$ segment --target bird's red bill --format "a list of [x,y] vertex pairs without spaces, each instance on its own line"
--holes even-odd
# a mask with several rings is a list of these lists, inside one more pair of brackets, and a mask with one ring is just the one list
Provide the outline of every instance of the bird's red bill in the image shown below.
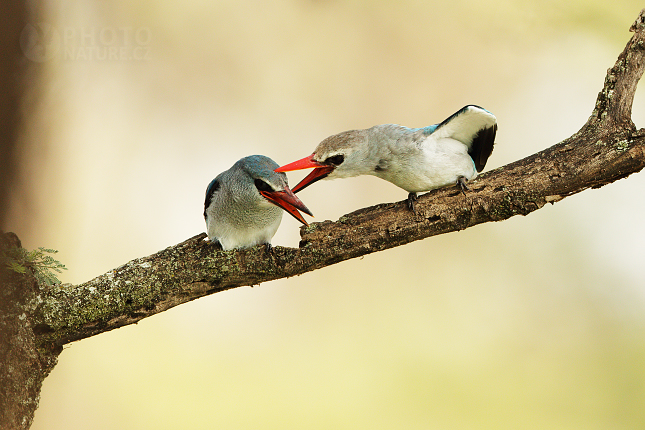
[[326,177],[330,173],[334,170],[334,166],[325,166],[316,168],[312,171],[293,188],[293,192],[296,193],[315,182]]
[[325,165],[315,161],[312,154],[299,160],[298,160],[275,169],[275,172],[285,172],[289,171],[300,170],[310,168],[325,167]]
[[309,168],[315,168],[312,172],[302,180],[293,188],[293,192],[296,193],[315,182],[325,177],[334,170],[335,166],[328,165],[315,161],[312,155],[306,157],[275,169],[276,172],[283,172],[306,169]]
[[260,194],[269,200],[269,201],[283,209],[305,225],[308,225],[299,210],[311,216],[314,216],[311,212],[297,196],[288,188],[283,191],[260,191]]

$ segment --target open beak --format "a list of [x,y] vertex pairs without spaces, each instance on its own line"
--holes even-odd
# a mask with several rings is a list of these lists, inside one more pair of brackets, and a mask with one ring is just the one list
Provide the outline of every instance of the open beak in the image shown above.
[[276,172],[284,172],[311,168],[315,168],[312,172],[302,180],[293,188],[293,192],[296,193],[315,182],[328,176],[335,168],[335,166],[326,165],[315,161],[312,155],[306,157],[275,169]]
[[260,194],[270,201],[272,203],[280,207],[296,218],[298,220],[307,226],[308,224],[298,210],[299,210],[313,217],[313,215],[300,199],[287,187],[284,191],[260,191]]

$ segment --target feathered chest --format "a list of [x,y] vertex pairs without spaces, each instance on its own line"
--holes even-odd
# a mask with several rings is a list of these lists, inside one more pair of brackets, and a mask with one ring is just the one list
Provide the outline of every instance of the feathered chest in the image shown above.
[[427,191],[455,183],[460,176],[470,180],[476,176],[476,170],[472,159],[467,152],[467,147],[460,142],[448,138],[436,140],[429,137],[421,141],[395,142],[382,148],[378,156],[372,161],[373,167],[369,173],[393,183],[409,192],[418,192]]

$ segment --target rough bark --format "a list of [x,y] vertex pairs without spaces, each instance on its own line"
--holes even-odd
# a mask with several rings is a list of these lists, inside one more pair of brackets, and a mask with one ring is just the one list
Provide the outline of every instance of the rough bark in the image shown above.
[[[33,325],[33,304],[38,301],[39,287],[34,277],[29,274],[22,275],[3,268],[0,274],[0,365],[0,430],[21,429],[30,428],[38,403],[42,382],[55,365],[62,346],[54,346],[50,349],[40,347]],[[8,248],[20,247],[20,241],[13,233],[0,234],[0,254]]]
[[[543,151],[480,176],[470,184],[471,190],[464,195],[456,188],[439,189],[421,196],[417,202],[415,215],[407,209],[405,201],[365,208],[341,217],[337,222],[325,221],[302,228],[299,248],[276,247],[271,254],[262,246],[244,250],[224,251],[216,249],[204,241],[204,233],[149,256],[133,260],[82,285],[38,286],[24,279],[19,285],[22,290],[10,298],[18,303],[4,311],[23,322],[22,332],[15,334],[19,345],[15,354],[33,358],[34,386],[38,387],[55,362],[56,356],[64,344],[130,324],[185,302],[226,289],[257,284],[275,279],[297,275],[346,260],[440,234],[461,230],[485,222],[504,220],[516,215],[525,215],[589,188],[597,188],[642,170],[645,165],[645,129],[637,130],[631,119],[631,108],[637,84],[645,68],[645,9],[630,30],[635,33],[608,73],[592,114],[586,124],[571,137]],[[9,375],[3,370],[2,378],[17,387],[24,375]],[[5,423],[0,421],[1,428],[15,428]]]

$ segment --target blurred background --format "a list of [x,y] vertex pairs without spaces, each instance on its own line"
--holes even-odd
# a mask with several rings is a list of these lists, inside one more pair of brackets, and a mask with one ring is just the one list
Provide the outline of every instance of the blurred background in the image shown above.
[[[42,246],[59,250],[58,259],[68,266],[62,282],[82,283],[137,257],[148,255],[204,231],[203,198],[208,182],[244,155],[265,154],[281,165],[309,154],[321,139],[341,131],[392,122],[416,128],[439,122],[466,104],[479,104],[497,115],[500,130],[487,170],[504,165],[555,144],[578,130],[590,115],[606,74],[632,34],[627,31],[644,4],[637,0],[508,1],[455,0],[450,2],[339,0],[93,1],[47,1],[24,31],[24,56],[42,69],[29,83],[35,97],[24,137],[21,193],[15,200],[5,229],[15,231],[28,249]],[[598,190],[589,190],[529,215],[421,241],[289,279],[223,292],[183,305],[131,326],[67,345],[45,383],[32,429],[483,429],[633,429],[645,426],[645,241],[645,176],[642,172]],[[340,181],[324,181],[298,194],[321,222],[376,203],[404,200],[406,192],[371,176]],[[299,238],[297,221],[286,215],[272,244],[295,247]],[[632,114],[636,127],[645,127],[645,94],[640,86]],[[307,172],[292,172],[289,177],[293,186]]]

